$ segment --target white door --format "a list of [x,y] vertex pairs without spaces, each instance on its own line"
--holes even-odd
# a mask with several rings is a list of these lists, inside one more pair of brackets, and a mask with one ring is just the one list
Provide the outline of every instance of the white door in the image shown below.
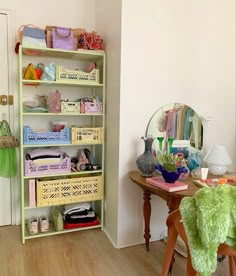
[[[0,40],[0,95],[9,95],[9,71],[8,50],[8,24],[7,26],[8,19],[7,17],[8,15],[0,10],[0,32],[2,36]],[[10,225],[12,223],[12,219],[11,214],[12,214],[11,205],[11,179],[7,178],[0,177],[0,226],[6,225]],[[0,120],[5,119],[9,122],[10,118],[10,114],[9,105],[0,105]]]

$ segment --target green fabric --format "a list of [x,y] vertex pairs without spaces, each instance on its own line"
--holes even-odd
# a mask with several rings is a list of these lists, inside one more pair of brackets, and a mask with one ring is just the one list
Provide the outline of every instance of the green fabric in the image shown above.
[[17,168],[16,153],[16,149],[14,148],[3,148],[5,149],[0,149],[0,176],[3,177],[9,178],[11,177],[15,177],[17,173]]
[[[16,150],[15,148],[0,148],[0,176],[8,178],[16,176],[17,170]],[[0,136],[12,136],[11,131],[7,121],[4,120],[0,122]]]
[[230,227],[227,235],[230,239],[231,238],[236,239],[236,228]]
[[196,271],[200,272],[200,275],[209,275],[216,270],[217,262],[217,250],[220,243],[225,243],[231,246],[236,251],[236,239],[233,238],[236,233],[236,187],[229,185],[221,185],[216,188],[202,188],[192,197],[186,197],[182,199],[180,206],[180,211],[188,240],[193,266]]

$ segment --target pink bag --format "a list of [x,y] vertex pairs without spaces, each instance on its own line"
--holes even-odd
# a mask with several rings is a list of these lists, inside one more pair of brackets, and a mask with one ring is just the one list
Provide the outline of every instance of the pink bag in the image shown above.
[[74,37],[73,33],[70,28],[58,27],[56,27],[54,28],[53,29],[52,37],[53,41],[53,48],[56,48],[68,50],[75,50],[74,43]]
[[53,92],[50,92],[48,95],[47,102],[48,112],[55,113],[60,113],[61,111],[61,93],[57,90]]

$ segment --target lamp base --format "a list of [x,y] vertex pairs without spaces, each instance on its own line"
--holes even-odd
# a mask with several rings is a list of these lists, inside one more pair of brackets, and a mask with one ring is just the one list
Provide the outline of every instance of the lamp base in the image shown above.
[[209,170],[210,173],[214,175],[222,175],[226,173],[226,166],[222,165],[210,164],[208,164]]

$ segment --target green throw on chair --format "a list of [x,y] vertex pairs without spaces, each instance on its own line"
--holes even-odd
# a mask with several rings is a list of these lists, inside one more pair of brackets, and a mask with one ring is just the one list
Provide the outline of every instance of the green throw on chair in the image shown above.
[[168,237],[167,248],[163,268],[162,276],[168,275],[178,233],[186,243],[188,253],[187,264],[187,276],[194,275],[209,275],[216,270],[217,262],[217,254],[229,256],[230,274],[232,276],[236,275],[236,191],[236,187],[228,185],[222,185],[216,188],[202,188],[192,197],[187,197],[182,200],[180,205],[180,209],[171,213],[167,219],[168,233]]

